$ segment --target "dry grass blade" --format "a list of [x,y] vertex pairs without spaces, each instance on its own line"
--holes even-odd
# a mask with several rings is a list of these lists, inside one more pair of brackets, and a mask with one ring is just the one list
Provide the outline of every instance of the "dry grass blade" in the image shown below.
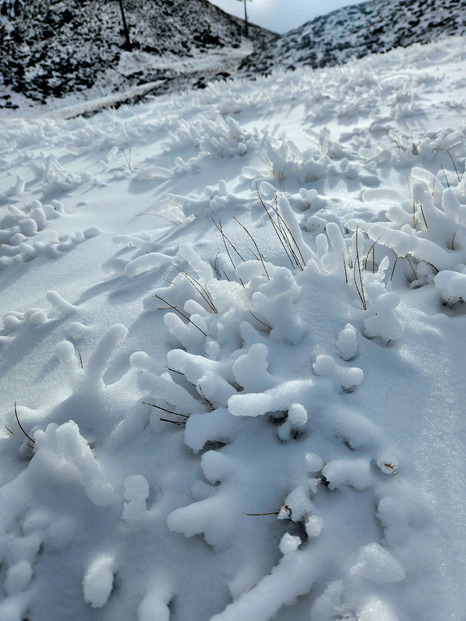
[[392,281],[399,256],[396,254],[395,262],[394,263],[390,278],[390,281]]
[[[222,226],[220,219],[218,224],[212,217],[212,221],[220,233],[221,234],[225,249],[232,265],[234,270],[236,270],[236,266],[229,251],[228,247],[227,242],[231,245],[232,248],[244,263],[245,261],[244,259],[233,244],[225,234]],[[226,278],[230,283],[230,279],[226,275],[225,271],[223,270]],[[239,279],[242,286],[245,288],[243,281]]]
[[178,421],[174,421],[164,418],[161,417],[160,420],[161,421],[173,424],[177,426],[182,426],[186,424],[185,421],[180,422]]
[[270,214],[268,209],[258,190],[257,191],[258,197],[265,211],[274,230],[274,231],[278,238],[289,260],[294,268],[293,262],[283,241],[280,233],[278,229],[277,230],[277,225]]
[[226,235],[223,230],[223,227],[220,219],[217,224],[212,218],[212,220],[222,236],[223,241],[228,255],[233,266],[236,270],[236,266],[232,259],[229,251],[227,246],[227,242],[241,260],[243,263],[245,260],[239,252],[236,247]]
[[217,280],[221,280],[221,277],[217,267],[217,263],[219,254],[218,252],[215,258],[214,266],[214,270],[217,277]]
[[418,276],[410,259],[408,255],[407,254],[405,258],[407,259],[413,273],[415,280],[419,279],[418,278]]
[[[281,222],[290,236],[295,246],[300,258],[300,262],[297,262],[299,267],[304,270],[305,261],[301,251],[297,242],[291,230],[286,222],[279,212],[277,204],[275,207],[272,207],[277,216],[278,221]],[[274,198],[277,200],[277,197]]]
[[[277,205],[271,205],[267,206],[262,197],[258,189],[256,189],[260,201],[267,215],[275,233],[281,244],[293,268],[298,267],[302,270],[304,270],[305,262],[304,258],[297,242],[291,230],[280,213]],[[268,208],[277,216],[275,221]],[[276,195],[274,200],[277,200]]]
[[425,215],[422,204],[420,204],[420,207],[426,229],[427,231],[429,227],[428,226]]
[[198,387],[201,394],[204,399],[211,408],[214,409],[214,406],[212,402],[206,397],[204,393],[201,385],[199,383]]
[[243,515],[256,517],[257,516],[264,516],[279,515],[280,512],[268,512],[264,513],[243,513]]
[[327,464],[325,462],[324,464],[318,472],[315,477],[316,480],[319,479],[319,478]]
[[258,190],[257,189],[257,194],[262,205],[269,219],[270,224],[271,224],[275,234],[283,248],[288,259],[292,266],[295,267],[295,262],[293,259],[293,252],[289,253],[290,243],[286,236],[283,235],[282,227],[280,226],[280,222],[275,222],[268,209]]
[[367,266],[369,258],[370,253],[371,251],[373,252],[372,263],[372,273],[375,273],[375,247],[378,242],[380,239],[379,237],[371,246],[368,251],[366,255],[365,260],[364,269],[367,270]]
[[269,325],[260,319],[250,310],[249,309],[249,313],[260,323],[266,328],[270,331],[272,330],[272,326]]
[[18,425],[25,436],[29,439],[32,444],[35,444],[35,440],[31,438],[28,434],[24,429],[21,424],[18,416],[16,403],[15,401],[14,408],[15,415]]
[[401,484],[401,480],[394,465],[390,463],[385,463],[384,466],[392,470],[394,473],[399,483]]
[[[356,260],[353,266],[353,273],[355,286],[359,296],[364,310],[367,310],[367,305],[365,297],[364,288],[362,277],[362,273],[361,269],[359,251],[359,229],[357,226],[356,233],[355,244],[356,256]],[[356,274],[356,266],[358,269],[358,274],[359,278],[360,286],[358,286]]]
[[[456,164],[452,155],[451,154],[450,149],[439,149],[445,151],[448,155],[451,161],[457,177],[459,183],[460,181],[461,183],[462,176],[459,172],[457,168]],[[456,146],[458,145],[453,145]]]
[[200,284],[198,280],[193,277],[185,271],[180,268],[175,266],[177,270],[185,276],[185,277],[194,287],[205,301],[215,314],[218,314],[218,310],[215,305],[212,298],[211,294]]
[[77,347],[76,350],[80,365],[81,369],[83,369],[83,362],[81,354],[79,349]]
[[448,188],[450,188],[450,184],[447,177],[445,170],[443,165],[441,163],[441,169],[445,178],[446,183]]
[[167,366],[166,368],[171,372],[184,376],[185,374],[172,368]]
[[149,402],[141,402],[144,404],[155,408],[165,412],[171,414],[182,417],[186,419],[189,418],[189,415],[186,415],[175,412],[162,407],[155,404],[153,404]]
[[[195,327],[206,337],[208,336],[206,332],[205,332],[195,323],[185,314],[176,307],[161,297],[157,295],[154,295],[154,297],[160,300],[166,304],[167,304],[168,308],[173,310],[179,314]],[[169,310],[167,309],[159,309],[162,310]]]
[[343,264],[344,268],[345,278],[346,284],[348,284],[348,280],[347,267],[346,261],[344,253],[342,253]]
[[260,251],[258,246],[254,238],[246,227],[234,216],[233,215],[234,220],[240,225],[250,238],[252,241],[257,251],[258,255],[263,267],[265,273],[268,279],[269,280],[271,279],[270,278],[265,265],[262,254]]

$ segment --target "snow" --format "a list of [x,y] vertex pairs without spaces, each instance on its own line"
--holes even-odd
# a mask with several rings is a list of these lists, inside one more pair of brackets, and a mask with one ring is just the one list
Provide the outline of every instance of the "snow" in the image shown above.
[[381,584],[389,582],[398,582],[404,580],[406,576],[404,569],[401,565],[384,547],[379,544],[374,542],[366,545],[361,548],[359,552],[356,564],[350,569],[350,574],[360,576],[374,583]]
[[276,73],[253,81],[234,80],[80,118],[58,111],[29,119],[30,110],[2,122],[0,153],[0,420],[0,619],[46,621],[73,619],[160,621],[309,621],[416,621],[461,620],[465,611],[464,452],[464,360],[466,251],[465,40],[461,37],[360,59],[339,67]]
[[94,561],[84,577],[83,584],[83,592],[84,600],[94,608],[102,608],[107,602],[113,587],[114,576],[111,569],[113,562],[113,558],[107,555],[103,555]]

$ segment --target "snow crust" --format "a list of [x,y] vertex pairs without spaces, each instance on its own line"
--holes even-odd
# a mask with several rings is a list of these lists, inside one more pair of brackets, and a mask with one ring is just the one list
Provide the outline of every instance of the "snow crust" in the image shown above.
[[249,81],[233,81],[85,117],[16,118],[2,124],[3,141],[0,147],[0,508],[0,620],[199,621],[418,621],[461,620],[466,608],[464,506],[464,363],[466,247],[465,39],[453,38],[433,44],[398,50],[324,70],[298,70]]

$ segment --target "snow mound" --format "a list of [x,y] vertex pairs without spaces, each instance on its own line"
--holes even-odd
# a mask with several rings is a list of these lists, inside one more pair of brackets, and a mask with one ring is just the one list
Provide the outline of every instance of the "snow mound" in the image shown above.
[[465,608],[462,517],[466,500],[461,481],[464,418],[465,242],[464,39],[456,39],[389,52],[331,69],[278,74],[252,82],[234,81],[81,118],[17,119],[8,124],[0,150],[0,393],[0,620],[191,621],[303,621],[433,621],[462,618]]

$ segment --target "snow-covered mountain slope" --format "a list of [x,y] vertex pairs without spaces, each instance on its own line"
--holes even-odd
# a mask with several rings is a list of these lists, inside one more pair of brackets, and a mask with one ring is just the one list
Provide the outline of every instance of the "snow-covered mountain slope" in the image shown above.
[[242,70],[249,74],[268,73],[275,67],[294,68],[298,66],[309,65],[315,68],[343,63],[352,58],[359,58],[371,53],[384,52],[399,46],[405,47],[415,43],[425,43],[456,35],[464,35],[466,31],[466,0],[373,0],[359,4],[349,6],[317,18],[282,36],[273,43],[264,45],[262,49],[254,53],[243,62]]
[[304,68],[251,81],[234,80],[83,118],[7,118],[0,123],[0,621],[462,621],[466,609],[464,445],[466,392],[464,377],[466,318],[465,38],[453,38],[319,70]]
[[217,75],[225,77],[238,66],[239,62],[259,44],[275,39],[275,34],[251,25],[249,41],[243,37],[243,21],[225,13],[205,0],[125,0],[125,15],[134,48],[132,55],[124,51],[125,41],[119,2],[96,2],[92,0],[64,0],[58,1],[29,0],[16,16],[0,25],[0,76],[5,94],[0,97],[0,105],[11,107],[23,101],[14,94],[19,93],[27,98],[44,103],[49,97],[62,97],[70,93],[81,94],[81,98],[90,98],[124,90],[143,83],[160,81],[155,93],[190,85],[201,86]]

